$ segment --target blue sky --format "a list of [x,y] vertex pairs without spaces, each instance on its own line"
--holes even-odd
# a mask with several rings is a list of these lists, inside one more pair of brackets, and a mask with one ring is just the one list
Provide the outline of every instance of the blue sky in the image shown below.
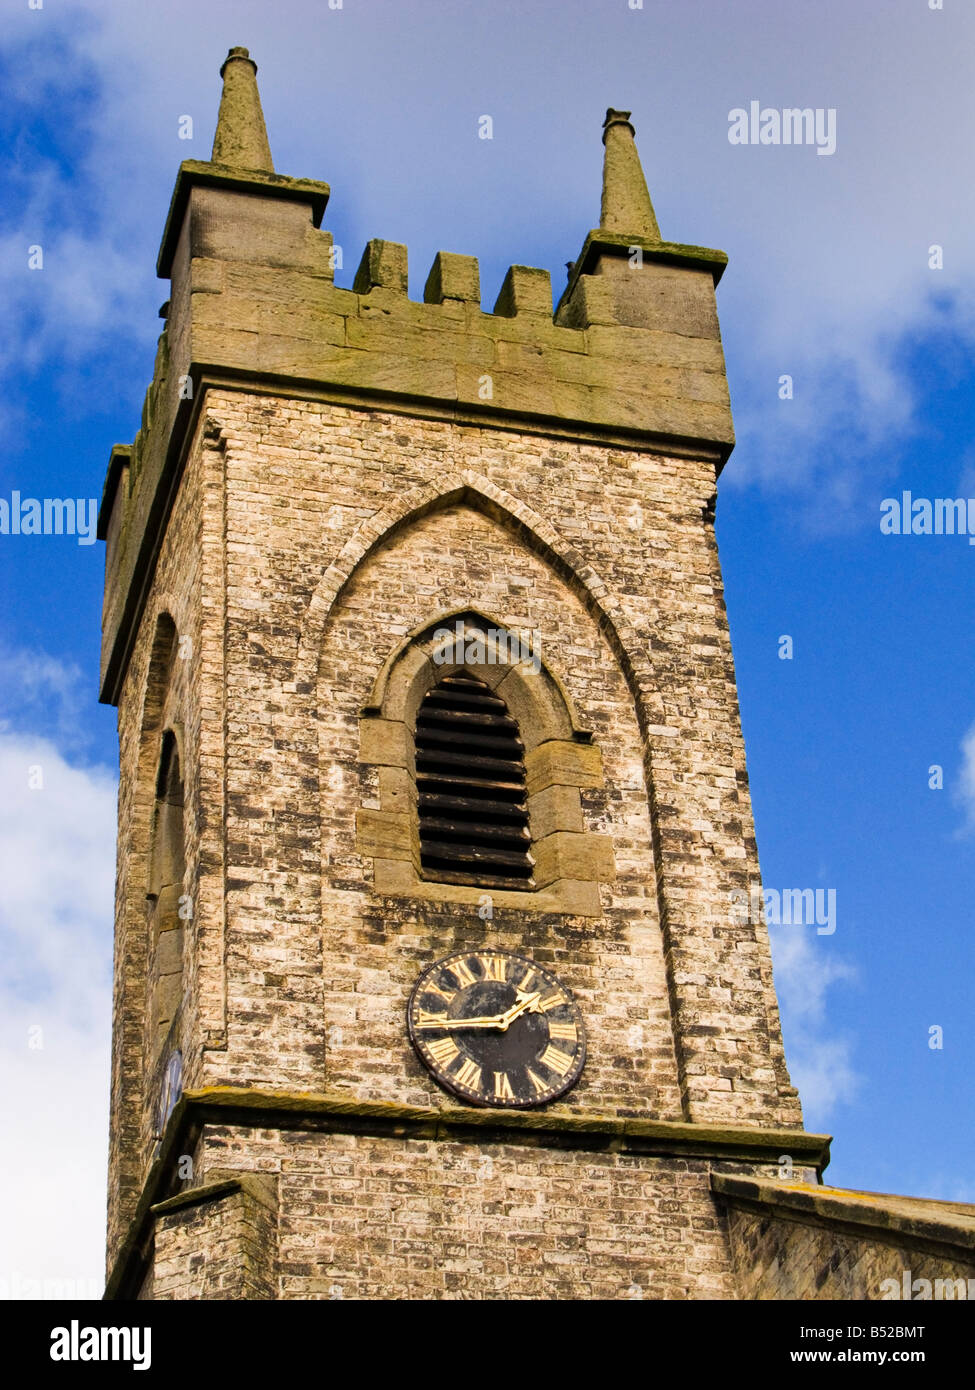
[[[179,160],[208,157],[219,96],[218,66],[231,44],[247,44],[255,57],[276,169],[332,183],[327,222],[345,256],[339,283],[349,284],[365,240],[375,235],[408,243],[414,298],[438,249],[479,255],[485,308],[491,308],[508,263],[548,266],[557,292],[599,210],[600,124],[607,105],[630,107],[663,236],[727,250],[732,260],[717,294],[739,441],[721,481],[717,518],[765,887],[836,889],[836,933],[782,926],[772,932],[788,1059],[804,1102],[807,1128],[834,1132],[833,1184],[975,1201],[970,1165],[973,949],[971,895],[975,842],[974,550],[963,536],[881,536],[880,501],[908,487],[916,497],[975,496],[975,96],[975,11],[955,0],[934,11],[925,0],[644,1],[592,0],[444,3],[282,0],[276,5],[174,0],[161,7],[23,0],[0,15],[0,286],[5,312],[0,348],[0,495],[98,497],[111,444],[134,437],[168,288],[154,277],[155,256]],[[63,537],[0,536],[0,1059],[11,1132],[2,1149],[24,1200],[0,1263],[0,1296],[20,1278],[101,1279],[114,841],[115,713],[96,702],[103,549]],[[750,103],[837,109],[837,151],[729,144],[728,112]],[[476,138],[480,115],[493,116],[494,140]],[[44,269],[27,269],[31,245],[43,246]],[[794,399],[779,400],[781,375],[794,377]],[[944,247],[944,269],[929,269],[931,245]],[[177,138],[182,115],[193,117],[194,139]],[[793,637],[793,660],[778,659],[781,636]],[[944,769],[943,789],[928,788],[932,764]],[[943,1028],[943,1048],[929,1048],[930,1027]]]

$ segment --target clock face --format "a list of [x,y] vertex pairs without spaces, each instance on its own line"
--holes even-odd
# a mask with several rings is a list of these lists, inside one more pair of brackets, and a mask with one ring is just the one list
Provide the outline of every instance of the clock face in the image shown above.
[[408,1005],[408,1032],[416,1052],[439,1083],[464,1101],[490,1106],[520,1108],[541,1105],[565,1093],[579,1077],[585,1060],[585,1038],[581,1012],[559,980],[532,961],[504,950],[455,953],[433,964],[420,975]]

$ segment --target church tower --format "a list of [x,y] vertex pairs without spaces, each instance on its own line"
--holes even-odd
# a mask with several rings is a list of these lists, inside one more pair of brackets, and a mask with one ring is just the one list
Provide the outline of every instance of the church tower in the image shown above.
[[746,907],[759,872],[714,526],[715,482],[734,442],[714,291],[727,262],[722,252],[662,240],[626,112],[607,112],[600,226],[588,232],[554,313],[548,272],[513,264],[491,312],[483,312],[476,258],[440,251],[418,304],[407,296],[407,248],[381,239],[368,242],[351,289],[335,288],[326,184],[275,173],[249,52],[229,52],[212,159],[181,164],[157,265],[172,290],[136,441],[113,450],[99,520],[107,547],[101,699],[117,705],[121,757],[109,1206],[109,1298],[739,1297],[745,1207],[785,1179],[813,1195],[829,1141],[806,1132],[785,1065],[766,928]]

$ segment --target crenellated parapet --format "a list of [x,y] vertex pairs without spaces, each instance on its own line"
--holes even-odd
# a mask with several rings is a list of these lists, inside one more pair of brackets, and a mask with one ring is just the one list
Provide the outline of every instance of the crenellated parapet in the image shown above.
[[248,388],[509,428],[708,459],[718,473],[735,442],[713,289],[727,260],[722,252],[661,241],[626,111],[607,113],[601,225],[588,233],[554,314],[549,272],[511,265],[491,312],[482,309],[478,262],[474,257],[439,251],[427,276],[422,303],[409,298],[407,247],[380,239],[368,242],[350,290],[335,286],[336,247],[322,223],[329,185],[274,173],[256,83],[256,67],[245,49],[233,49],[223,66],[224,90],[211,161],[186,161],[180,166],[158,260],[158,274],[172,282],[165,327],[139,433],[129,451],[115,450],[101,509],[100,534],[109,541],[102,671],[102,699],[115,700],[140,605],[178,483],[188,440],[207,387],[246,381]]

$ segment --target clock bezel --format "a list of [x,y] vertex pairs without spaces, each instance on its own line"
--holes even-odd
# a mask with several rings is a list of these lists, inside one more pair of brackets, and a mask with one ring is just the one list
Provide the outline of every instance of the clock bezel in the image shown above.
[[[558,1100],[577,1083],[585,1064],[587,1052],[587,1037],[582,1013],[572,993],[559,977],[535,960],[504,948],[492,946],[462,948],[434,961],[420,972],[410,993],[406,1011],[409,1038],[418,1059],[440,1087],[455,1098],[465,1103],[491,1109],[533,1110]],[[447,1069],[454,1061],[441,1065],[430,1052],[425,1039],[418,1038],[414,1023],[414,1007],[419,996],[428,990],[431,976],[439,983],[439,972],[449,969],[452,961],[469,961],[486,956],[500,957],[534,972],[543,984],[558,991],[565,1001],[550,1012],[568,1008],[577,1033],[571,1068],[553,1083],[548,1092],[535,1097],[506,1099],[487,1094],[460,1083]],[[538,1057],[531,1064],[544,1067],[547,1072],[554,1071]],[[457,1049],[463,1055],[472,1056],[471,1050],[462,1046]],[[482,974],[474,980],[479,984],[486,978]],[[473,988],[459,984],[456,991]],[[433,1038],[448,1036],[446,1030]],[[478,1064],[484,1070],[482,1059]]]

